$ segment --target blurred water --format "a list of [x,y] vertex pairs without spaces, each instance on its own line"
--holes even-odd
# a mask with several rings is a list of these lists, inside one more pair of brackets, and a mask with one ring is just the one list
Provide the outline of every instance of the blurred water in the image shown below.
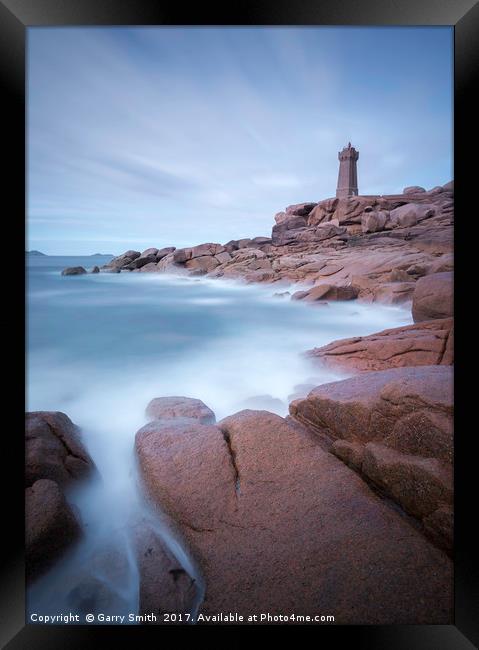
[[[139,516],[147,517],[191,575],[196,577],[201,599],[201,576],[181,541],[145,507],[136,485],[137,477],[133,448],[135,433],[145,422],[144,410],[149,400],[162,395],[182,395],[201,399],[215,411],[218,420],[243,408],[264,408],[286,416],[291,396],[308,392],[307,386],[340,378],[338,374],[316,368],[300,354],[308,348],[321,346],[335,339],[366,334],[411,322],[410,312],[400,308],[347,302],[315,307],[272,295],[289,287],[243,285],[224,281],[141,273],[101,274],[61,277],[60,270],[67,266],[101,266],[110,258],[88,257],[30,257],[27,261],[28,271],[27,338],[27,410],[61,410],[82,428],[83,439],[101,475],[101,479],[68,496],[80,510],[86,532],[85,539],[28,592],[28,611],[55,613],[72,610],[71,594],[82,575],[104,583],[116,597],[97,599],[92,606],[115,613],[136,612],[138,607],[138,574],[128,530]],[[114,577],[102,575],[101,562],[94,561],[105,551],[117,553],[123,563]]]

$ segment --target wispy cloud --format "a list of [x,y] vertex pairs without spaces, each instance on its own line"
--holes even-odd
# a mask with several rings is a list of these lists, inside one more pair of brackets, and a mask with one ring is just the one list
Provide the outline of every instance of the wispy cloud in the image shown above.
[[410,29],[294,28],[31,28],[29,32],[28,119],[28,231],[32,247],[45,240],[57,242],[47,252],[67,252],[68,242],[110,241],[117,253],[132,240],[175,245],[269,233],[273,214],[290,203],[333,196],[337,177],[337,152],[349,139],[360,149],[359,184],[364,193],[396,191],[397,187],[413,184],[434,185],[448,181],[451,175],[451,30],[447,28]]

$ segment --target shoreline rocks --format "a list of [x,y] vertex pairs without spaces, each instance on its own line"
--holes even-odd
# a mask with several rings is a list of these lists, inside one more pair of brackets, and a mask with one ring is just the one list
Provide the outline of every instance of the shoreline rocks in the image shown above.
[[159,397],[151,400],[146,409],[146,416],[155,420],[170,420],[178,418],[187,419],[205,424],[214,424],[216,420],[214,412],[199,399],[183,397]]
[[[319,386],[311,391],[306,398],[293,401],[290,405],[291,416],[331,442],[331,451],[367,479],[373,482],[408,513],[422,521],[439,510],[448,512],[452,519],[453,495],[452,461],[453,457],[453,404],[452,371],[450,366],[431,365],[416,367],[405,367],[362,373],[351,378]],[[433,538],[436,543],[446,545],[447,551],[452,549],[452,527],[447,532],[441,531],[441,536]],[[424,529],[431,535],[435,534],[433,528],[424,522]]]
[[25,490],[25,543],[26,575],[28,581],[34,580],[37,576],[49,569],[52,565],[81,535],[81,529],[78,519],[64,497],[63,493],[57,483],[48,479],[39,479]]
[[26,561],[27,581],[33,580],[50,567],[82,535],[80,522],[65,498],[64,489],[95,474],[96,470],[92,460],[81,442],[79,429],[64,413],[58,412],[37,411],[26,413],[25,444]]
[[[345,296],[330,299],[350,299],[396,305],[414,301],[413,311],[417,322],[452,315],[452,307],[441,308],[441,300],[451,303],[452,282],[444,276],[426,281],[429,275],[451,272],[453,268],[454,185],[452,181],[442,186],[437,186],[429,190],[416,186],[407,187],[402,194],[357,196],[344,198],[328,198],[318,202],[307,202],[288,206],[276,215],[271,237],[259,237],[231,240],[223,244],[210,242],[183,248],[149,248],[142,252],[130,250],[116,257],[100,270],[104,272],[158,272],[240,280],[246,283],[299,283],[319,286],[327,283]],[[432,294],[442,297],[428,298],[430,282],[436,282]],[[296,293],[294,299],[305,299],[314,303],[315,299]]]
[[78,267],[68,267],[62,270],[61,275],[64,276],[69,276],[82,275],[87,273],[86,269],[85,268],[81,266],[76,266]]
[[451,365],[453,361],[453,318],[447,318],[428,321],[401,327],[388,329],[365,337],[356,337],[334,341],[323,347],[310,350],[305,354],[322,365],[332,369],[353,372],[360,372],[382,370],[396,367],[434,365]]
[[314,434],[293,428],[281,417],[265,411],[244,410],[213,425],[153,421],[138,431],[135,445],[146,492],[153,503],[164,509],[178,524],[202,568],[206,582],[206,594],[199,611],[206,614],[231,610],[246,615],[265,609],[273,614],[286,611],[305,614],[321,611],[334,612],[336,623],[448,623],[451,619],[451,562],[443,552],[429,543],[425,537],[374,493],[358,475],[332,454],[322,448]]
[[441,272],[426,276],[419,279],[416,284],[413,295],[412,312],[414,322],[421,322],[427,320],[438,318],[445,318],[453,315],[453,272]]
[[37,411],[26,413],[25,446],[25,476],[26,486],[30,486],[39,479],[50,479],[62,486],[66,486],[73,481],[87,477],[94,469],[93,462],[81,441],[79,428],[62,412]]
[[[185,614],[191,611],[194,603],[198,596],[195,581],[186,571],[166,547],[163,541],[147,521],[142,521],[133,532],[133,543],[137,560],[139,576],[139,614],[148,614],[152,612],[159,614],[164,613]],[[155,624],[161,624],[160,620]]]
[[[290,299],[321,305],[328,300],[358,300],[391,304],[411,304],[415,324],[331,343],[307,353],[319,363],[356,376],[312,388],[307,395],[291,402],[288,419],[263,410],[243,410],[216,423],[214,414],[202,401],[179,397],[156,398],[147,406],[147,416],[154,419],[136,433],[135,447],[145,491],[152,504],[165,511],[175,521],[200,564],[206,580],[206,594],[199,611],[207,614],[230,609],[245,615],[262,610],[303,614],[331,611],[339,624],[449,624],[452,619],[452,596],[453,486],[452,476],[453,250],[454,187],[452,182],[429,190],[413,185],[397,195],[361,196],[292,205],[276,214],[271,236],[160,250],[128,251],[112,260],[102,271],[159,272],[240,279],[246,282],[301,283]],[[189,577],[150,530],[144,533],[149,541],[140,562],[140,607],[190,608],[194,590]],[[54,462],[55,472],[66,462]]]

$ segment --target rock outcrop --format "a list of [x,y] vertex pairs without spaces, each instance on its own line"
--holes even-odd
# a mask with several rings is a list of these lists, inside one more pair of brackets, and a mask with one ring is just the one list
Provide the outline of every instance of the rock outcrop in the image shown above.
[[[191,611],[195,601],[198,597],[195,581],[180,564],[168,549],[162,539],[148,522],[142,522],[135,527],[132,535],[137,561],[139,576],[139,614],[149,614],[153,611],[156,615],[163,613],[185,614]],[[161,617],[156,623],[162,624]]]
[[328,368],[350,372],[374,371],[406,366],[443,365],[451,365],[453,361],[453,318],[424,321],[422,323],[389,329],[368,336],[337,340],[323,347],[310,350],[307,354]]
[[[244,410],[216,423],[214,413],[200,400],[177,397],[155,398],[147,407],[148,424],[137,432],[135,445],[143,484],[150,499],[175,521],[199,561],[206,580],[206,595],[200,611],[210,615],[221,611],[313,614],[330,611],[338,623],[355,624],[373,623],[446,624],[451,622],[451,551],[453,542],[452,423],[454,182],[428,190],[418,186],[406,187],[402,194],[346,197],[291,205],[275,215],[271,237],[255,237],[186,247],[127,251],[101,269],[105,272],[156,272],[239,279],[245,282],[300,283],[299,290],[274,294],[317,305],[341,299],[412,305],[413,325],[334,342],[308,353],[316,362],[356,376],[316,387],[292,402],[287,420],[266,411]],[[139,534],[140,610],[188,611],[197,594],[194,582],[150,528]],[[45,414],[30,425],[35,433],[27,443],[27,485],[45,483],[64,485],[85,473],[91,464],[74,435],[58,436]],[[73,524],[65,502],[57,515]]]
[[161,397],[151,400],[146,409],[146,413],[147,417],[157,420],[169,420],[177,418],[185,418],[205,424],[210,424],[216,421],[214,412],[205,404],[199,399],[183,397]]
[[368,487],[364,481],[344,463],[323,448],[314,434],[300,427],[292,426],[281,417],[265,411],[246,410],[226,418],[216,425],[176,421],[156,420],[139,430],[135,438],[141,475],[149,498],[166,511],[177,522],[201,565],[206,581],[206,594],[199,611],[206,614],[233,611],[246,615],[259,612],[309,614],[334,613],[336,623],[448,623],[451,619],[451,564],[449,559]]
[[301,300],[305,302],[327,301],[331,300],[336,301],[350,300],[354,299],[358,296],[359,292],[358,288],[351,286],[336,286],[325,283],[314,287],[312,289],[305,291],[300,291],[293,294],[292,298],[296,300]]
[[435,273],[419,279],[414,289],[412,307],[412,314],[415,322],[421,322],[426,320],[446,318],[453,315],[453,272],[443,272],[441,273]]
[[32,486],[27,488],[25,492],[25,551],[27,580],[30,581],[49,568],[82,533],[77,518],[68,504],[60,488],[56,482],[46,479],[41,479],[34,482]]
[[78,267],[68,267],[62,270],[61,274],[64,276],[68,276],[81,275],[88,273],[87,272],[85,268],[81,266],[76,266]]
[[102,267],[103,271],[115,272],[126,271],[158,271],[157,264],[169,255],[170,255],[177,249],[174,247],[167,247],[160,249],[151,247],[142,252],[131,250],[127,251],[121,255],[113,258],[110,262]]
[[25,448],[25,482],[28,487],[40,479],[50,479],[64,487],[73,480],[85,478],[93,469],[93,462],[81,441],[78,427],[62,412],[37,411],[26,413]]
[[149,248],[142,252],[130,250],[110,261],[102,270],[110,272],[155,272],[238,279],[248,283],[298,282],[311,285],[328,284],[335,287],[352,287],[358,300],[391,304],[410,303],[418,283],[416,301],[417,321],[451,316],[450,308],[439,309],[444,294],[452,291],[446,277],[435,279],[434,295],[441,290],[441,297],[436,299],[436,305],[430,304],[424,278],[429,275],[452,272],[454,200],[454,182],[427,190],[418,186],[407,187],[402,194],[358,196],[325,199],[317,203],[309,202],[292,205],[276,214],[271,237],[259,237],[231,240],[225,243],[206,243],[184,248]]
[[39,411],[26,414],[25,444],[26,554],[27,580],[33,580],[50,567],[81,534],[80,522],[68,503],[63,492],[64,488],[93,475],[95,468],[89,455],[81,442],[79,429],[64,413],[56,412]]
[[453,434],[452,430],[453,404],[452,370],[449,366],[434,365],[418,367],[406,367],[363,373],[352,378],[319,386],[310,392],[306,398],[294,401],[290,405],[290,415],[332,443],[331,451],[378,487],[411,515],[424,524],[423,529],[433,536],[435,542],[450,550],[452,546],[452,528],[436,537],[433,528],[426,520],[435,519],[447,512],[452,520],[453,492],[452,459],[453,455]]

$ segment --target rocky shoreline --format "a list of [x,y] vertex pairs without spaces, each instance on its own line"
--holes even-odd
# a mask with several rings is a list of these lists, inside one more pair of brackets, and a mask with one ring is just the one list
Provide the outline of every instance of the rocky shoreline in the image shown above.
[[[288,297],[318,305],[337,299],[410,305],[415,324],[334,342],[306,353],[314,363],[346,372],[351,377],[312,388],[307,396],[292,401],[286,419],[266,411],[246,409],[217,422],[209,406],[191,397],[158,397],[145,408],[149,422],[136,433],[135,450],[146,498],[175,523],[204,572],[206,591],[199,610],[206,615],[233,610],[245,616],[256,613],[334,614],[337,624],[447,624],[452,621],[453,477],[453,183],[427,191],[418,187],[405,188],[403,195],[362,196],[293,205],[276,215],[271,237],[205,244],[183,249],[170,248],[128,251],[94,272],[160,272],[268,283],[279,286],[298,282],[298,290]],[[45,569],[80,535],[81,525],[62,496],[62,486],[94,470],[74,426],[64,414],[31,413],[27,419],[27,508],[32,576]],[[139,553],[140,611],[188,611],[195,596],[192,580],[156,537],[149,558]],[[63,270],[65,275],[85,273],[77,268]],[[42,512],[41,499],[52,505]]]

